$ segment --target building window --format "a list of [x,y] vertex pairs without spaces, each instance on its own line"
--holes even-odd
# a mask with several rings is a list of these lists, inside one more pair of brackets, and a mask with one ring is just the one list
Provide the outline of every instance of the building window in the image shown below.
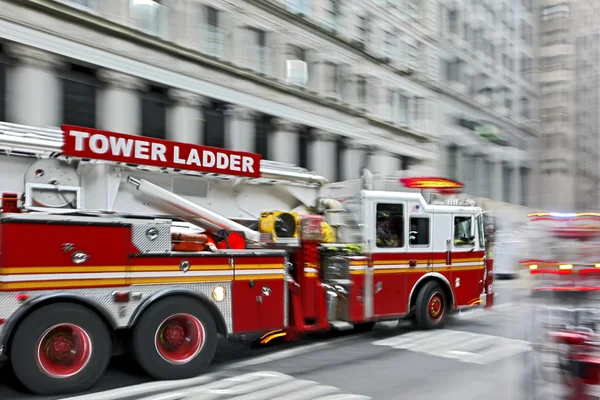
[[457,180],[458,178],[458,150],[457,146],[448,146],[448,178],[453,179]]
[[513,95],[510,89],[505,89],[504,94],[504,107],[509,110],[512,110],[513,104],[513,99],[512,97]]
[[263,159],[270,159],[269,148],[269,137],[273,131],[273,127],[271,123],[271,117],[264,114],[260,114],[255,117],[255,135],[254,152],[261,155]]
[[141,96],[142,104],[142,135],[159,139],[165,139],[167,129],[166,124],[167,114],[167,110],[170,104],[168,95],[165,88],[155,86],[151,86],[147,92],[143,92]]
[[555,5],[548,7],[546,7],[542,9],[542,14],[544,17],[559,13],[568,13],[569,11],[569,5],[565,4],[557,4],[559,5]]
[[245,61],[251,69],[260,74],[271,75],[271,52],[267,45],[267,32],[254,28],[248,28],[248,33],[252,36],[251,45],[247,45],[245,49]]
[[299,166],[303,168],[308,168],[308,153],[310,141],[310,128],[304,125],[299,131],[298,138],[299,162]]
[[404,125],[408,125],[409,116],[409,98],[403,95],[399,94],[398,97],[398,108],[397,106],[398,113],[397,117],[397,122]]
[[404,208],[402,204],[377,204],[376,211],[376,225],[375,229],[376,241],[377,248],[395,248],[404,247]]
[[327,61],[324,65],[325,67],[325,92],[330,93],[338,93],[340,84],[340,70],[338,65]]
[[528,206],[529,190],[529,172],[530,172],[529,168],[523,168],[525,167],[521,168],[521,205],[526,206]]
[[521,21],[521,39],[526,43],[531,45],[533,41],[533,30],[531,26],[523,21]]
[[462,69],[462,61],[460,60],[455,60],[451,61],[447,61],[446,64],[446,80],[450,82],[460,82],[461,73]]
[[544,46],[549,46],[557,44],[567,44],[568,42],[569,33],[567,28],[560,28],[549,31],[543,32],[541,39],[541,46],[546,47]]
[[224,41],[224,33],[220,26],[221,11],[209,6],[206,6],[206,19],[204,45],[204,53],[212,57],[221,58],[223,57]]
[[343,137],[338,137],[336,140],[336,181],[339,182],[343,180],[343,175],[342,171],[344,170],[343,160],[343,156],[346,150],[345,142]]
[[448,28],[449,33],[454,34],[458,34],[458,12],[455,10],[448,10],[448,20],[449,26],[448,24],[449,30]]
[[93,128],[97,127],[96,119],[97,111],[97,105],[96,101],[99,82],[93,69],[71,64],[68,71],[61,74],[62,89],[63,117],[62,119],[63,123],[68,124]]
[[383,47],[382,51],[384,56],[392,60],[393,60],[397,57],[395,42],[395,37],[393,33],[392,32],[384,31],[384,40]]
[[371,34],[370,20],[370,16],[368,15],[364,15],[366,16],[359,16],[359,27],[358,25],[359,33],[359,39],[362,43],[366,44],[369,43]]
[[330,0],[324,2],[325,4],[327,15],[325,21],[325,27],[332,32],[338,32],[342,31],[341,18],[342,18],[341,7],[341,0]]
[[[287,70],[286,74],[289,83],[303,87],[312,87],[313,71],[314,63],[308,63],[307,54],[307,49],[292,45],[288,46],[287,59],[290,60],[304,61],[306,64],[307,81],[300,80],[300,71],[292,70]],[[304,71],[302,71],[302,77],[304,77]]]
[[503,168],[503,201],[509,203],[507,202],[511,202],[512,194],[512,180],[513,170],[508,163],[504,163]]
[[311,15],[312,6],[311,5],[311,0],[287,0],[287,6],[289,11],[295,14],[298,14]]
[[130,0],[130,7],[132,19],[135,27],[149,34],[158,36],[165,37],[167,33],[168,15],[168,8],[161,4],[161,2],[157,0]]
[[520,100],[520,115],[522,118],[529,119],[531,118],[530,102],[528,98],[524,97],[523,96]]
[[205,122],[203,127],[204,131],[204,144],[207,146],[226,148],[225,137],[225,116],[226,104],[216,102],[208,106],[203,108],[203,114]]
[[410,247],[428,247],[430,243],[430,217],[411,217],[410,222],[409,243]]
[[367,85],[368,87],[367,79],[363,76],[358,76],[357,79],[357,102],[360,107],[362,107],[366,106],[367,100]]

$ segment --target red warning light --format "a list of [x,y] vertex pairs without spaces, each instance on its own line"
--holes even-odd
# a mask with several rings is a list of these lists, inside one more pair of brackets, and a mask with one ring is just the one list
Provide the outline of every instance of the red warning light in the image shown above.
[[441,193],[455,193],[460,192],[464,185],[460,182],[444,178],[430,177],[416,177],[412,178],[403,178],[399,180],[405,187],[415,189],[434,189]]

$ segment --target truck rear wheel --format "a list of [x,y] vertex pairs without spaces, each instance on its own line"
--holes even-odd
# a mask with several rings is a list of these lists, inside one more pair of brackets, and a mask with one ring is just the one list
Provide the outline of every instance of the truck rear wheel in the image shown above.
[[445,294],[441,286],[436,281],[430,281],[424,285],[418,293],[416,301],[415,322],[417,327],[421,329],[433,329],[443,327],[447,318],[447,314],[448,302]]
[[213,359],[217,348],[217,333],[216,324],[210,313],[203,304],[196,300],[186,297],[170,297],[158,301],[145,310],[134,327],[133,334],[133,350],[134,356],[140,365],[148,374],[157,379],[166,380],[187,378],[197,375],[209,365]]
[[109,362],[112,352],[112,344],[110,334],[103,320],[87,308],[76,304],[59,303],[42,307],[29,315],[19,324],[14,334],[10,348],[10,359],[15,374],[21,383],[29,390],[39,395],[52,395],[79,392],[90,388],[104,372]]

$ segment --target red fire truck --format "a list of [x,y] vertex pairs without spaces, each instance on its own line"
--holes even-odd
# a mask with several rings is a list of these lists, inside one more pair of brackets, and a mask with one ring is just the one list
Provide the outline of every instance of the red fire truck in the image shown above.
[[33,392],[46,395],[80,391],[92,386],[104,371],[111,356],[123,344],[146,372],[156,379],[177,379],[197,375],[213,361],[218,335],[245,340],[292,340],[303,334],[334,329],[369,329],[378,321],[407,318],[423,329],[442,327],[450,313],[465,308],[489,306],[492,296],[491,271],[487,271],[482,210],[471,202],[453,199],[426,202],[422,190],[440,188],[445,192],[461,187],[457,182],[435,178],[392,179],[368,173],[361,180],[332,183],[301,168],[262,160],[260,155],[65,125],[59,130],[0,123],[0,190],[3,194],[0,216],[0,353],[8,358],[18,379]]
[[529,268],[530,272],[535,278],[535,291],[546,291],[578,293],[597,291],[600,289],[600,213],[559,213],[537,212],[528,214],[530,221],[527,227],[522,233],[528,252],[526,259],[520,262]]

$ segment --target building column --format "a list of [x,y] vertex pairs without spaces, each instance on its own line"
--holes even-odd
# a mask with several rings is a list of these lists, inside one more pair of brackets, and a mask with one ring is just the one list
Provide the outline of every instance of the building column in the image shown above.
[[439,170],[436,166],[434,160],[417,160],[412,162],[409,166],[408,170],[410,176],[439,176]]
[[193,93],[178,89],[171,89],[168,96],[176,102],[169,111],[167,115],[168,119],[167,124],[168,127],[167,138],[174,141],[193,144],[204,144],[204,118],[201,106],[206,105],[208,99],[202,96]]
[[512,196],[511,203],[520,205],[522,204],[521,193],[521,187],[522,189],[521,182],[522,178],[521,174],[520,165],[516,160],[512,165],[513,172],[512,173],[512,183],[511,181],[512,189]]
[[424,132],[430,133],[434,131],[433,127],[434,121],[434,116],[435,108],[434,102],[427,98],[421,97],[415,98],[415,122],[414,127],[418,130]]
[[225,133],[225,141],[227,149],[250,152],[255,152],[255,121],[256,111],[237,105],[232,105],[226,110]]
[[503,160],[499,159],[493,159],[492,170],[491,188],[492,200],[496,201],[503,202],[503,190],[504,192],[503,183]]
[[56,72],[63,64],[60,58],[53,54],[30,47],[18,44],[9,44],[6,48],[8,55],[17,60],[15,67],[9,70],[7,85],[10,101],[7,101],[7,113],[9,121],[20,124],[24,124],[42,127],[56,127],[62,124],[62,87],[60,79]]
[[308,63],[311,67],[310,69],[312,74],[309,78],[310,89],[316,92],[323,93],[325,88],[324,82],[326,78],[325,73],[325,59],[319,51],[315,50],[308,51],[307,57]]
[[314,130],[312,134],[313,138],[310,142],[308,152],[308,164],[310,169],[325,177],[331,181],[334,181],[336,177],[336,169],[337,165],[336,158],[336,141],[337,135],[331,133],[326,131],[318,130]]
[[387,175],[389,175],[394,167],[393,165],[390,165],[390,154],[386,151],[382,149],[373,148],[369,151],[368,158],[368,167],[369,171],[375,174],[377,173]]
[[269,44],[273,52],[271,61],[272,65],[272,77],[283,82],[287,79],[287,60],[290,59],[288,52],[289,49],[286,42],[286,32],[271,32],[270,37]]
[[473,154],[473,157],[474,178],[473,187],[471,194],[476,197],[485,197],[486,194],[484,189],[485,187],[485,166],[484,155],[480,153]]
[[145,86],[144,81],[138,78],[118,72],[110,70],[101,70],[99,73],[99,79],[107,84],[104,89],[98,92],[98,99],[99,125],[100,129],[131,134],[144,134],[141,131],[141,99],[138,91],[142,90]]
[[293,164],[297,165],[299,163],[298,134],[299,125],[290,121],[279,118],[274,118],[272,122],[275,130],[272,135],[269,141],[269,153],[274,161]]
[[224,17],[224,31],[229,33],[226,36],[224,53],[225,52],[224,58],[235,65],[240,66],[249,67],[244,65],[244,54],[245,50],[244,47],[247,42],[244,35],[245,27],[243,19],[243,15],[233,12],[221,13]]
[[355,140],[350,139],[345,142],[345,149],[342,155],[342,180],[349,180],[360,179],[362,168],[365,167],[365,152],[368,146]]
[[366,101],[369,106],[368,112],[378,117],[378,119],[383,119],[387,120],[390,112],[390,106],[388,103],[388,99],[387,86],[383,80],[375,78],[371,78],[368,88],[372,93],[369,93]]

